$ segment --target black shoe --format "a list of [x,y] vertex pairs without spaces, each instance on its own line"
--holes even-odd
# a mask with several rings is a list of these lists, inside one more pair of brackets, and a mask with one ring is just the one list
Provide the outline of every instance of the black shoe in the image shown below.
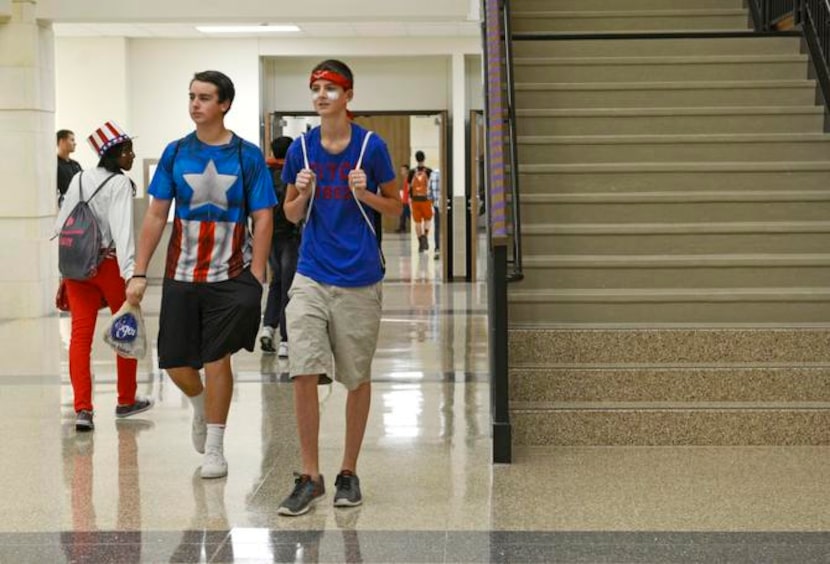
[[284,499],[277,510],[278,514],[288,516],[298,516],[306,513],[311,509],[312,505],[325,496],[325,488],[323,475],[319,475],[319,482],[314,482],[308,474],[295,474],[296,477],[294,489],[290,495]]
[[89,410],[82,410],[76,413],[76,421],[75,425],[76,431],[81,432],[88,432],[94,430],[93,416],[93,412]]
[[343,471],[337,475],[335,483],[336,487],[336,491],[334,499],[334,507],[354,507],[362,504],[362,496],[360,486],[359,478],[354,474],[349,471]]
[[149,410],[153,405],[153,400],[146,398],[141,398],[137,397],[134,403],[127,405],[118,405],[115,410],[116,417],[121,418],[128,417]]

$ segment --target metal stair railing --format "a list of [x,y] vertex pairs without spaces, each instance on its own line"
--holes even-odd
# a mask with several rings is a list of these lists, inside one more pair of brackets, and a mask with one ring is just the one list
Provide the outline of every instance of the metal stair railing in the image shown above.
[[806,43],[808,47],[815,72],[823,97],[825,109],[825,116],[830,106],[830,2],[826,0],[796,0],[796,6],[794,14],[796,26],[801,29]]
[[793,26],[801,32],[807,46],[824,102],[826,116],[830,110],[830,0],[750,0],[749,5],[756,32],[769,32],[778,30],[787,19],[791,16]]
[[[488,282],[489,316],[489,341],[491,372],[491,414],[494,463],[509,463],[512,457],[511,432],[509,417],[508,346],[508,314],[507,285],[509,281],[521,279],[521,233],[519,208],[517,152],[515,134],[515,111],[512,107],[512,67],[510,57],[509,9],[506,0],[482,0],[483,28],[485,127],[487,141],[485,145],[485,175],[487,206],[489,217],[487,228],[489,255]],[[509,147],[510,169],[509,188],[506,175],[505,146]],[[510,222],[507,217],[508,187],[510,191]],[[513,257],[508,257],[508,247],[512,236]],[[506,107],[503,92],[506,84],[508,94]],[[508,275],[508,263],[512,263],[512,272]]]

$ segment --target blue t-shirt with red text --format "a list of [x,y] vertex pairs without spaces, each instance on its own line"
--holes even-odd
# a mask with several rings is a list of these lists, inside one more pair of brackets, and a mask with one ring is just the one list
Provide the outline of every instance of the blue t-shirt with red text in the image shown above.
[[[322,147],[320,126],[305,134],[309,165],[316,175],[316,189],[309,219],[303,231],[297,272],[318,282],[341,287],[356,287],[370,285],[382,281],[383,273],[377,238],[362,215],[348,185],[348,173],[355,168],[367,130],[353,123],[349,146],[339,154],[330,154]],[[367,175],[367,190],[377,194],[381,185],[394,180],[396,176],[385,142],[373,133],[369,140],[361,167]],[[295,184],[297,173],[304,168],[301,140],[297,137],[292,144],[286,157],[282,177],[287,184]],[[361,203],[369,219],[375,226],[378,213],[366,204]]]

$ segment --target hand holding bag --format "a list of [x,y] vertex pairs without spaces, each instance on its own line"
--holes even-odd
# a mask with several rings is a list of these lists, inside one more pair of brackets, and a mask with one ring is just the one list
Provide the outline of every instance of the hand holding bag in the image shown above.
[[119,356],[135,359],[142,359],[146,353],[146,331],[142,313],[139,306],[134,306],[125,301],[121,308],[116,312],[104,330],[103,337],[105,342],[112,347]]

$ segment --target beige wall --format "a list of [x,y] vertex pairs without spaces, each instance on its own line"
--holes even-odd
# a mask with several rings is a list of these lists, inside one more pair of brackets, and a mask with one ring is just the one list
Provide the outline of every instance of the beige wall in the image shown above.
[[47,238],[51,232],[56,205],[55,182],[54,79],[53,37],[50,28],[36,24],[33,4],[16,2],[3,7],[8,21],[0,24],[0,145],[0,174],[3,196],[0,200],[0,264],[6,265],[0,272],[0,318],[31,317],[49,313],[48,300],[53,299],[57,284],[55,250]]

